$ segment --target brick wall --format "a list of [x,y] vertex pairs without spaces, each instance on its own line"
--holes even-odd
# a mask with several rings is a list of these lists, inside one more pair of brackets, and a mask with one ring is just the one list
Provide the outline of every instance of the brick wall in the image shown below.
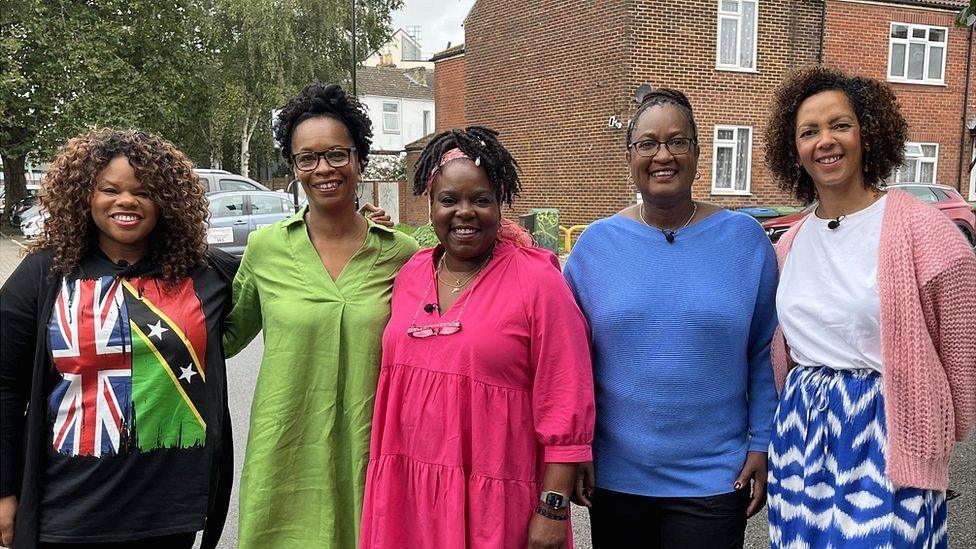
[[[762,164],[764,118],[773,91],[789,68],[816,61],[819,50],[819,3],[802,0],[765,0],[759,3],[759,32],[758,73],[715,71],[717,0],[666,0],[655,2],[624,0],[591,1],[568,11],[560,1],[478,0],[466,20],[466,57],[467,121],[496,127],[522,167],[524,190],[515,214],[534,207],[558,207],[563,225],[588,222],[613,213],[633,202],[635,195],[624,158],[626,124],[634,110],[633,93],[640,83],[681,89],[689,95],[698,116],[702,153],[699,165],[701,176],[695,187],[695,197],[730,206],[790,202],[777,189]],[[711,196],[712,136],[715,123],[753,126],[751,197]],[[620,129],[607,126],[611,115],[624,124]]]
[[[968,136],[963,141],[963,166],[959,165],[960,143],[964,126],[962,121],[968,39],[966,30],[953,27],[954,12],[939,11],[888,5],[878,5],[842,0],[828,0],[825,46],[828,63],[846,71],[887,81],[890,23],[894,22],[949,27],[944,78],[946,85],[932,85],[891,83],[909,125],[909,141],[939,143],[936,181],[955,187],[961,178],[963,196],[969,197],[968,163],[973,156]],[[976,112],[976,86],[971,82],[968,100],[968,115],[971,120]],[[971,60],[976,71],[976,59]]]
[[466,96],[465,85],[465,59],[463,49],[460,54],[434,62],[436,77],[434,87],[434,92],[436,108],[435,113],[435,134],[449,129],[465,127],[465,100]]
[[434,134],[430,134],[405,146],[406,156],[406,179],[401,182],[399,187],[400,223],[416,226],[426,224],[429,219],[428,204],[426,196],[413,196],[413,186],[416,163],[423,149]]

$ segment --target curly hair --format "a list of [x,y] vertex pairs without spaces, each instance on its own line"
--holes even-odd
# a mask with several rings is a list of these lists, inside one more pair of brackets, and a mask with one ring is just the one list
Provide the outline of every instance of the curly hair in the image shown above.
[[106,128],[93,130],[70,139],[51,164],[42,186],[41,206],[49,214],[39,238],[27,250],[51,249],[54,253],[54,272],[65,276],[74,271],[82,257],[97,243],[98,231],[91,214],[91,201],[98,174],[115,158],[125,156],[159,212],[157,224],[150,236],[149,258],[162,269],[162,279],[167,282],[174,282],[185,275],[191,267],[204,262],[207,249],[205,224],[209,212],[204,189],[188,158],[171,143],[147,132]]
[[294,132],[300,123],[311,118],[324,117],[332,118],[340,122],[345,126],[353,140],[361,172],[367,166],[372,138],[372,124],[363,106],[356,97],[347,94],[339,85],[331,84],[324,86],[317,82],[305,87],[299,96],[288,101],[278,114],[274,130],[274,136],[282,151],[282,155],[287,162],[292,163],[292,140]]
[[666,88],[660,88],[647,93],[642,99],[640,105],[628,124],[626,138],[626,143],[629,147],[632,142],[632,135],[640,116],[649,108],[660,105],[671,105],[678,109],[687,119],[691,129],[692,137],[696,147],[698,146],[698,129],[691,104],[686,95],[678,90]]
[[863,149],[862,166],[865,187],[875,187],[892,173],[894,168],[904,163],[908,126],[900,111],[896,96],[888,85],[870,78],[847,75],[838,70],[819,65],[796,70],[788,76],[776,93],[771,109],[771,114],[765,131],[766,151],[765,163],[777,178],[781,189],[808,203],[817,199],[817,190],[811,177],[798,161],[795,138],[797,113],[801,105],[807,98],[825,91],[842,91],[850,101],[860,126],[860,136]]
[[444,154],[453,148],[457,148],[470,158],[478,159],[478,165],[485,171],[492,186],[499,204],[504,203],[511,207],[521,188],[517,164],[513,157],[497,138],[499,132],[483,126],[471,126],[464,129],[448,130],[433,137],[424,149],[416,164],[414,179],[414,195],[423,195],[427,190],[427,182],[431,174],[439,165]]

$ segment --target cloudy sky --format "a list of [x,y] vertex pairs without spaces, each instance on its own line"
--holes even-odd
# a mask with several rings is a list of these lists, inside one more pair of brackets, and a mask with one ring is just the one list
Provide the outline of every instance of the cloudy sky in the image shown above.
[[392,22],[394,29],[411,25],[421,25],[421,39],[423,53],[427,56],[445,49],[449,40],[453,46],[464,42],[462,23],[475,0],[404,0],[402,9],[393,13]]

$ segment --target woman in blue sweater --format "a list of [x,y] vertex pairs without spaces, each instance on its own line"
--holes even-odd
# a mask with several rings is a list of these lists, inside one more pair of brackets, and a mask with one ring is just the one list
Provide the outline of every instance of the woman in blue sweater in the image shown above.
[[615,547],[638,540],[647,547],[743,547],[746,520],[764,506],[766,490],[766,457],[776,400],[769,348],[776,323],[774,300],[777,274],[774,251],[759,223],[748,216],[691,198],[700,151],[696,125],[689,100],[679,91],[659,89],[646,96],[628,128],[626,159],[642,200],[613,216],[594,222],[582,235],[570,256],[564,272],[591,327],[597,407],[597,428],[593,448],[595,465],[581,474],[576,496],[590,509],[594,546]]

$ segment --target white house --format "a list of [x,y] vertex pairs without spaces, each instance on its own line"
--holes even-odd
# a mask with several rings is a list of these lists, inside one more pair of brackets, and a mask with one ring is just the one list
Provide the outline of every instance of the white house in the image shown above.
[[364,66],[394,66],[400,68],[409,68],[422,67],[432,71],[435,65],[429,61],[430,55],[423,54],[420,42],[403,29],[398,29],[385,44],[363,61]]

